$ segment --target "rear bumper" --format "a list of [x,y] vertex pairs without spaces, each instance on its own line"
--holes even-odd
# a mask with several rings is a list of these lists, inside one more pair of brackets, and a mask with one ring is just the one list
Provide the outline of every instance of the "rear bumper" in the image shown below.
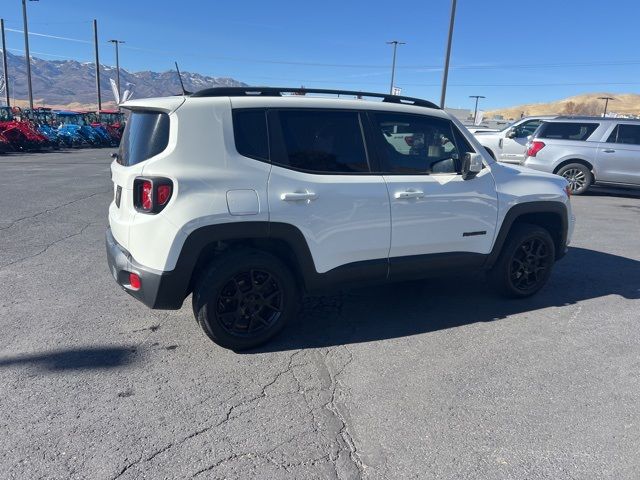
[[[180,275],[173,271],[168,272],[151,269],[143,266],[136,262],[132,257],[115,239],[109,228],[105,235],[107,259],[110,271],[117,283],[128,293],[149,307],[155,309],[180,309],[187,294],[188,282],[185,282],[184,275]],[[135,273],[140,277],[141,285],[139,290],[132,289],[129,280],[129,273]]]

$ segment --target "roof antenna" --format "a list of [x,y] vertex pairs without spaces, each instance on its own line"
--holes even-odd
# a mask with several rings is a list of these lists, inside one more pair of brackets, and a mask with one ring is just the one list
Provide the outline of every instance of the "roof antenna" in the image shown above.
[[184,86],[181,75],[181,73],[178,66],[177,61],[174,61],[177,73],[181,87],[183,96],[186,96],[191,94],[192,92],[187,91]]

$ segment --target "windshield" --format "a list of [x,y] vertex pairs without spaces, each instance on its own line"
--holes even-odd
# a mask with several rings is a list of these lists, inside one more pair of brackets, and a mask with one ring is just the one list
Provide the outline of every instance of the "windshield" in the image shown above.
[[0,121],[10,121],[14,118],[13,117],[12,113],[9,107],[4,107],[6,108],[0,108]]

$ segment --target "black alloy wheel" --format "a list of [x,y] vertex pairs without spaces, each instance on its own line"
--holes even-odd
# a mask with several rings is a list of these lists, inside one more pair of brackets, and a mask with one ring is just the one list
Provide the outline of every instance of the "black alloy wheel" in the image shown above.
[[544,239],[537,237],[531,237],[522,242],[512,256],[510,268],[510,279],[515,289],[524,293],[537,289],[546,281],[547,271],[553,263],[548,246]]
[[549,278],[555,261],[555,244],[548,230],[536,224],[516,224],[510,232],[495,263],[488,272],[488,279],[492,287],[504,296],[512,298],[521,298],[531,296],[537,292],[545,285]]
[[253,335],[274,325],[282,314],[282,303],[283,297],[282,288],[277,279],[267,271],[259,269],[252,269],[235,274],[223,287],[219,292],[216,302],[216,315],[221,325],[228,334],[242,336]]
[[207,336],[217,344],[225,348],[238,351],[256,347],[273,337],[296,315],[300,302],[298,285],[290,269],[280,259],[268,252],[250,248],[238,248],[234,250],[222,253],[211,262],[200,275],[193,292],[192,301],[194,316]]

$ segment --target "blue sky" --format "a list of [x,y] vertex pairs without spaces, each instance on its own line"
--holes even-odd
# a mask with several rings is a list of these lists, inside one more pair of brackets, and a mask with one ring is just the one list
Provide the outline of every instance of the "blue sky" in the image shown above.
[[[395,39],[408,42],[398,48],[396,82],[404,94],[439,101],[450,0],[356,1],[326,0],[322,2],[297,1],[139,0],[43,0],[28,3],[30,32],[81,40],[87,43],[33,35],[30,41],[32,55],[50,59],[93,60],[91,19],[98,19],[103,64],[115,64],[113,47],[105,41],[115,37],[126,41],[120,52],[121,67],[131,70],[169,70],[177,59],[182,69],[217,76],[230,76],[253,85],[299,86],[389,91],[391,48],[384,42]],[[450,107],[472,108],[471,95],[486,95],[480,107],[491,108],[558,99],[586,92],[640,92],[640,59],[637,36],[640,0],[538,0],[525,2],[509,0],[458,0],[447,102]],[[13,54],[24,48],[21,34],[22,20],[20,0],[3,0],[0,14],[6,21],[8,47]]]

